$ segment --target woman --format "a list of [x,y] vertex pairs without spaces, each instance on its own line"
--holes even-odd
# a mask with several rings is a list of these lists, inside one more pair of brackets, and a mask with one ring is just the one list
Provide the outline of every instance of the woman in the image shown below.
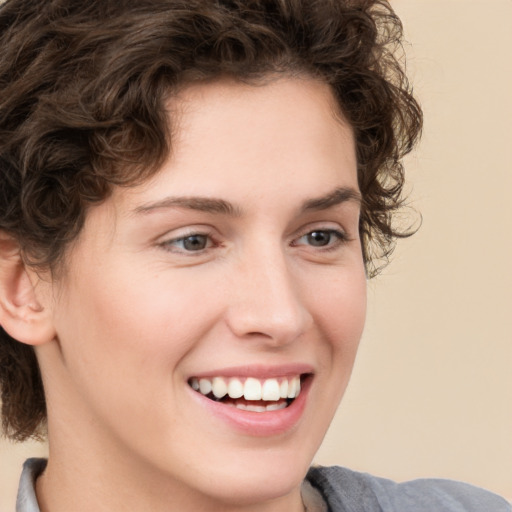
[[48,431],[50,459],[28,461],[21,479],[18,510],[180,510],[420,510],[511,510],[501,498],[462,484],[422,481],[399,485],[339,468],[308,468],[347,386],[364,323],[366,277],[373,274],[397,235],[390,218],[400,206],[403,181],[401,159],[413,146],[421,126],[421,114],[391,49],[400,41],[400,24],[386,3],[379,2],[93,1],[81,6],[71,1],[12,1],[1,6],[1,160],[2,170],[0,315],[4,430],[18,441]]

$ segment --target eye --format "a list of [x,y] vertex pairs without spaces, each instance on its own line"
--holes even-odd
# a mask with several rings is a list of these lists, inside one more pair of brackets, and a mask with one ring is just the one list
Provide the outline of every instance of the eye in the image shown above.
[[313,247],[328,248],[334,248],[347,239],[346,235],[340,231],[329,229],[316,229],[309,232],[297,239],[294,243],[294,245],[308,245]]
[[333,238],[333,233],[328,231],[314,231],[304,236],[308,243],[313,246],[327,246],[331,241],[332,236]]
[[173,239],[166,241],[162,244],[166,249],[170,250],[177,249],[178,251],[189,252],[197,252],[205,250],[212,246],[212,241],[209,235],[205,234],[196,233],[178,238]]

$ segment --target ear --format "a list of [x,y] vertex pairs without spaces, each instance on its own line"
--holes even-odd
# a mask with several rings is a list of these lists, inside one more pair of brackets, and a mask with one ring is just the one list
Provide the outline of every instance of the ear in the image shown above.
[[0,324],[9,335],[16,340],[29,345],[40,345],[53,339],[55,335],[48,299],[46,304],[41,301],[36,292],[42,297],[46,288],[46,298],[51,294],[48,293],[49,283],[43,282],[35,272],[29,270],[23,262],[18,242],[11,236],[0,230]]

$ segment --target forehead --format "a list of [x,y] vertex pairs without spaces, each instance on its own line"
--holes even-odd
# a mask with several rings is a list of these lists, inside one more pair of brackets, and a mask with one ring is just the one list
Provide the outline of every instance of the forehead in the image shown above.
[[[225,79],[207,83],[198,83],[190,85],[182,90],[168,101],[168,110],[173,128],[173,148],[187,140],[198,143],[205,143],[210,139],[217,143],[228,142],[235,139],[239,143],[244,139],[251,148],[257,148],[260,142],[269,143],[270,135],[280,134],[276,143],[306,135],[300,125],[305,124],[311,128],[309,135],[314,131],[325,134],[327,127],[339,129],[341,123],[351,135],[350,127],[341,112],[330,87],[325,83],[307,76],[290,77],[285,76],[271,76],[253,83],[243,83],[238,81]],[[215,133],[211,130],[215,126]],[[260,136],[254,139],[255,134]]]
[[269,188],[286,187],[292,182],[298,187],[302,183],[305,191],[322,179],[328,189],[330,181],[348,180],[357,189],[355,145],[352,130],[340,112],[329,86],[323,82],[309,78],[278,78],[254,85],[227,80],[211,83],[190,85],[169,101],[167,107],[172,130],[170,155],[160,171],[146,183],[130,191],[138,195],[157,187],[171,186],[188,195],[223,194],[236,191],[238,185],[246,186],[249,182],[259,186],[266,178],[270,178]]

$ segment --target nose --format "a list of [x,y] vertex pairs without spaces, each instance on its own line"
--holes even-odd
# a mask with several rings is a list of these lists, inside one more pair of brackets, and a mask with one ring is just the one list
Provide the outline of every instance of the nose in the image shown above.
[[285,254],[280,250],[253,252],[252,257],[248,258],[242,258],[231,276],[230,294],[231,298],[226,315],[229,328],[239,338],[249,338],[263,340],[267,345],[280,346],[290,343],[299,338],[312,324],[313,318],[304,301],[304,291],[300,284],[300,280],[293,276]]

